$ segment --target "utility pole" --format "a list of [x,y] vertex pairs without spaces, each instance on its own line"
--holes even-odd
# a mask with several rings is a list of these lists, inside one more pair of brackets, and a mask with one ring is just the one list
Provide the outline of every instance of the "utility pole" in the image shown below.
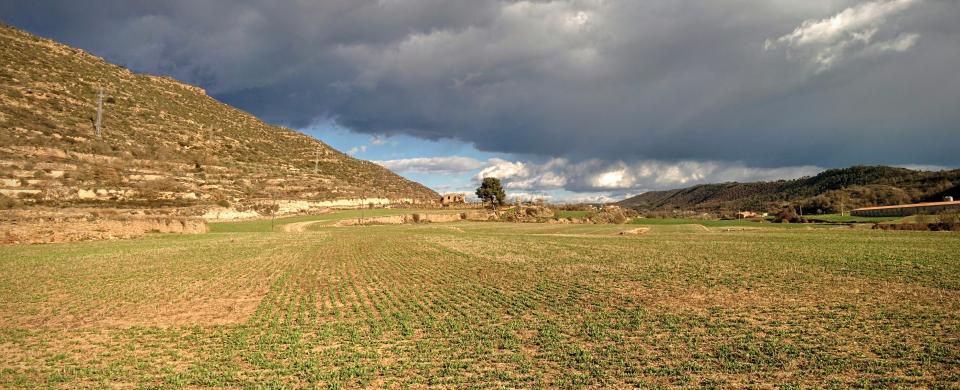
[[275,193],[271,191],[271,208],[270,206],[271,214],[271,219],[270,232],[272,233],[274,230],[275,219],[275,215],[277,210]]
[[95,125],[95,133],[96,137],[100,138],[101,136],[102,112],[103,108],[103,90],[102,85],[99,86],[98,97],[97,109]]
[[314,172],[316,174],[318,173],[318,169],[320,157],[320,149],[319,144],[316,149],[316,156]]

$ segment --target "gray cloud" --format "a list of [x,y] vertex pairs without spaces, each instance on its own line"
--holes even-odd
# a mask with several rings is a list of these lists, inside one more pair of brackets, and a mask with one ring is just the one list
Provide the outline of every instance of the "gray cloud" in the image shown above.
[[[824,169],[816,166],[802,166],[779,168],[753,168],[737,162],[719,162],[681,161],[671,163],[651,160],[628,163],[623,161],[609,162],[597,159],[578,161],[556,158],[541,162],[495,158],[484,160],[460,156],[439,156],[376,161],[376,163],[399,173],[426,173],[442,175],[465,175],[473,173],[472,183],[459,191],[475,187],[486,177],[500,178],[510,195],[525,199],[540,197],[560,201],[581,200],[585,201],[620,200],[626,196],[653,190],[661,190],[714,182],[746,182],[796,178],[815,175]],[[557,190],[565,191],[576,195],[567,194],[561,199],[553,199]],[[455,190],[449,187],[436,188],[442,191]]]
[[[409,134],[427,139],[454,138],[473,143],[482,150],[567,159],[571,164],[658,161],[668,165],[708,161],[754,167],[835,166],[864,163],[959,165],[960,75],[955,69],[960,60],[960,6],[952,0],[807,1],[769,0],[540,1],[336,0],[282,4],[269,1],[59,1],[6,2],[0,6],[3,21],[84,48],[139,71],[167,74],[206,87],[212,95],[276,123],[300,126],[329,119],[353,130],[373,134]],[[564,188],[593,188],[567,176]],[[560,182],[555,178],[543,178],[543,184]]]
[[698,184],[735,181],[745,182],[795,178],[814,175],[824,169],[816,166],[801,166],[781,168],[761,168],[749,167],[739,162],[691,161],[682,161],[670,163],[652,160],[629,163],[622,161],[609,162],[596,159],[574,162],[559,157],[540,164],[528,161],[511,161],[495,158],[487,160],[487,165],[476,174],[475,179],[478,183],[482,177],[499,177],[507,189],[524,193],[543,193],[547,191],[560,189],[578,193],[611,196],[620,196],[648,191],[684,187]]

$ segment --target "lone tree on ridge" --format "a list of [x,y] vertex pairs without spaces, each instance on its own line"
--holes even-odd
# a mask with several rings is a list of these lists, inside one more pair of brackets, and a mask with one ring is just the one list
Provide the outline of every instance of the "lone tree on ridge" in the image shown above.
[[494,209],[499,205],[503,205],[505,201],[506,196],[499,179],[492,177],[485,177],[480,186],[476,191],[476,195],[484,202],[489,202]]

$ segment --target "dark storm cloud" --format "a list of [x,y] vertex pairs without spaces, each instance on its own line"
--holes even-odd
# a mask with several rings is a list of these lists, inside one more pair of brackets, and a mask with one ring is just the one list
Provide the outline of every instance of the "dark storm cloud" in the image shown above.
[[949,0],[813,1],[778,0],[702,1],[459,1],[426,0],[328,1],[315,2],[237,1],[52,1],[10,2],[0,6],[3,21],[83,48],[140,71],[165,74],[206,87],[213,95],[274,122],[298,126],[331,119],[356,131],[382,134],[406,133],[425,138],[455,138],[474,143],[483,150],[588,160],[730,161],[765,167],[867,163],[960,165],[956,146],[960,140],[960,4]]

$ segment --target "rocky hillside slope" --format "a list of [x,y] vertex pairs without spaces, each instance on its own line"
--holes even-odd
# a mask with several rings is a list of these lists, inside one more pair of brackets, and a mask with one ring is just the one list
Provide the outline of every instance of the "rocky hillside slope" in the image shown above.
[[857,166],[843,169],[831,169],[812,177],[772,182],[707,184],[682,189],[649,192],[618,202],[619,206],[647,210],[657,210],[738,211],[736,210],[774,211],[786,204],[801,206],[810,213],[821,212],[832,213],[859,207],[889,205],[924,201],[941,200],[943,196],[952,195],[960,200],[960,170],[949,170],[932,172],[882,166]]
[[[328,204],[366,203],[358,198],[371,198],[390,203],[423,203],[436,201],[437,194],[424,186],[405,179],[376,164],[352,158],[311,137],[292,130],[265,124],[252,115],[214,100],[201,89],[168,78],[134,73],[76,49],[0,24],[0,208],[40,206],[134,207],[224,205],[267,199],[324,202]],[[101,136],[94,135],[99,88],[104,92]]]

